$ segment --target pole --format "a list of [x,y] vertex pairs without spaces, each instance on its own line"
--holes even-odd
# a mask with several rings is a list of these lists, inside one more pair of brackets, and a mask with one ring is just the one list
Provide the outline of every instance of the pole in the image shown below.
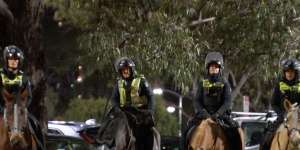
[[178,116],[179,120],[178,118],[179,124],[179,131],[178,134],[180,139],[182,135],[182,99],[183,99],[181,95],[179,97],[179,112],[178,110],[179,114],[178,113],[179,117]]

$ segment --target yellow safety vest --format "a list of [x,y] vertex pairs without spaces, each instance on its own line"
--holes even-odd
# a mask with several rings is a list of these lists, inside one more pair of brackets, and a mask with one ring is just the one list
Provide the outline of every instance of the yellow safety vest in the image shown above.
[[120,99],[120,107],[124,107],[127,103],[131,104],[136,107],[139,107],[143,105],[146,105],[146,100],[145,96],[140,96],[139,93],[140,83],[142,78],[145,78],[142,76],[140,76],[134,79],[133,80],[131,84],[130,94],[131,98],[131,101],[129,102],[126,101],[126,97],[127,97],[126,93],[125,84],[125,80],[119,80],[118,83]]
[[22,82],[23,75],[19,75],[15,76],[15,77],[14,79],[10,79],[2,72],[1,71],[2,85],[4,86],[8,86],[17,85],[21,87],[23,83]]
[[224,83],[220,82],[216,82],[212,83],[207,79],[204,79],[203,82],[203,87],[205,88],[218,87],[223,88],[224,87]]
[[291,86],[287,84],[286,83],[281,81],[280,83],[279,81],[279,87],[281,92],[284,93],[287,91],[291,91],[295,92],[300,93],[300,83],[298,83],[294,85]]

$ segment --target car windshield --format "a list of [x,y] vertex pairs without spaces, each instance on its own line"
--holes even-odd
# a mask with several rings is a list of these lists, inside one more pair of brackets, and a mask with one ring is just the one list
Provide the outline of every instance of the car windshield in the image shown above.
[[266,125],[266,123],[262,122],[244,122],[243,121],[242,126],[245,136],[244,135],[245,139],[246,146],[251,146],[255,145],[260,144],[261,139],[262,140],[264,129]]
[[94,146],[86,144],[82,139],[74,138],[63,136],[49,136],[48,138],[47,145],[47,149],[54,150],[96,150],[96,148]]

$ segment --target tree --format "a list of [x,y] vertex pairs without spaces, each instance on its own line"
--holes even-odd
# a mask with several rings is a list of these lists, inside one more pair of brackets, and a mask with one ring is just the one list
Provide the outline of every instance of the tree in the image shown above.
[[201,78],[204,70],[203,66],[205,55],[210,51],[214,50],[222,52],[225,56],[226,64],[225,76],[231,79],[233,90],[232,96],[234,100],[240,99],[243,94],[256,95],[256,104],[260,103],[261,98],[268,99],[260,94],[262,90],[270,91],[280,62],[283,57],[295,56],[293,50],[299,48],[299,25],[298,19],[299,1],[290,0],[282,1],[245,1],[241,0],[224,2],[216,0],[206,1],[207,0],[181,1],[177,0],[155,1],[146,0],[140,1],[135,0],[115,1],[102,0],[86,1],[82,0],[68,1],[48,0],[47,4],[57,9],[56,14],[56,19],[64,24],[71,25],[79,28],[82,32],[78,39],[80,47],[87,52],[82,58],[83,63],[89,63],[91,68],[101,68],[106,65],[112,65],[116,58],[126,55],[135,59],[139,65],[139,69],[154,77],[164,80],[168,77],[172,77],[177,86],[186,92],[195,84],[197,79]]
[[46,88],[45,83],[46,74],[44,73],[46,68],[45,58],[41,42],[41,27],[40,20],[43,14],[43,6],[42,1],[38,0],[29,0],[25,1],[13,0],[1,0],[0,3],[0,21],[1,26],[0,33],[0,46],[4,47],[8,45],[16,45],[24,50],[26,58],[26,66],[25,64],[26,71],[31,77],[32,82],[33,86],[33,99],[30,108],[30,110],[37,119],[43,123],[43,127],[47,128],[47,124],[46,109],[44,105],[44,97]]

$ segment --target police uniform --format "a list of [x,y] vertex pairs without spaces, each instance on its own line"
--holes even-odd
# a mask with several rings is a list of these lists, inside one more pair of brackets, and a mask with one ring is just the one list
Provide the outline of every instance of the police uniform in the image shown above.
[[[138,74],[135,70],[135,65],[131,59],[125,58],[120,60],[120,61],[116,63],[116,71],[121,74],[121,77],[117,81],[113,90],[112,103],[113,108],[128,112],[136,118],[139,123],[139,125],[133,123],[129,120],[129,124],[133,129],[133,133],[136,139],[136,149],[151,150],[153,145],[153,133],[152,128],[154,125],[153,115],[154,113],[154,103],[152,91],[148,83],[143,75]],[[130,71],[130,77],[126,79],[122,77],[122,72],[123,67],[129,67]],[[126,117],[130,118],[129,116]]]
[[[283,122],[284,120],[285,111],[283,103],[285,99],[286,100],[290,101],[292,103],[296,103],[294,102],[300,103],[300,84],[299,77],[300,63],[295,59],[287,59],[282,62],[282,67],[283,69],[282,74],[282,78],[277,82],[275,87],[273,90],[272,100],[271,101],[272,107],[277,114],[277,119],[273,123],[269,122],[266,127],[264,137],[260,145],[262,150],[267,150],[269,149],[276,130]],[[291,80],[290,81],[285,78],[285,72],[289,69],[291,69],[295,71],[295,78]]]
[[152,92],[150,87],[148,83],[143,75],[137,75],[132,79],[126,80],[121,78],[119,79],[118,80],[115,86],[112,99],[112,103],[113,107],[118,107],[123,108],[129,106],[135,107],[137,108],[149,110],[153,115],[154,108],[154,104]]
[[[182,144],[182,149],[186,149],[187,145],[188,139],[194,128],[201,123],[201,121],[205,119],[210,117],[217,121],[221,121],[225,124],[222,124],[231,127],[229,128],[235,129],[234,132],[237,131],[236,129],[238,126],[237,122],[233,121],[234,120],[230,117],[231,109],[231,90],[229,85],[227,81],[222,78],[221,72],[223,68],[223,59],[221,54],[217,52],[213,52],[206,55],[205,66],[206,70],[207,70],[205,78],[200,81],[198,85],[198,89],[194,101],[195,116],[188,122],[185,132],[184,132],[181,144]],[[220,68],[220,72],[217,74],[209,74],[208,71],[210,64],[217,64]]]

